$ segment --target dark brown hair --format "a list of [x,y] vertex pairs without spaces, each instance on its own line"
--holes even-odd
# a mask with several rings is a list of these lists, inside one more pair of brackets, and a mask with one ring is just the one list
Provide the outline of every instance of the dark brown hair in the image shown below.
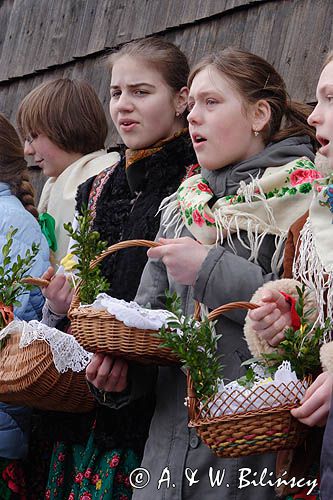
[[141,58],[151,65],[160,73],[167,84],[173,92],[179,91],[182,87],[186,86],[189,73],[189,67],[187,59],[184,53],[175,45],[160,38],[154,37],[148,37],[148,38],[136,40],[123,45],[120,49],[109,57],[108,61],[111,72],[115,62],[124,56],[129,56]]
[[270,63],[255,54],[239,49],[229,47],[202,59],[191,71],[187,86],[191,86],[194,77],[205,68],[210,66],[215,68],[232,84],[242,97],[245,105],[254,103],[262,99],[269,103],[271,110],[271,118],[262,133],[265,144],[279,141],[288,137],[307,134],[315,142],[315,131],[307,124],[307,118],[312,110],[308,105],[291,100],[287,92],[284,80]]
[[34,192],[30,180],[26,162],[24,158],[23,148],[18,135],[15,129],[2,113],[0,113],[0,181],[9,184],[12,193],[19,198],[23,205],[34,217],[38,218],[38,212],[35,206],[34,199]]
[[39,134],[44,134],[61,149],[70,153],[80,153],[84,155],[103,148],[108,130],[106,117],[101,103],[95,91],[89,83],[81,80],[62,78],[41,84],[29,93],[20,104],[17,117],[18,128],[23,140],[28,136],[35,137]]

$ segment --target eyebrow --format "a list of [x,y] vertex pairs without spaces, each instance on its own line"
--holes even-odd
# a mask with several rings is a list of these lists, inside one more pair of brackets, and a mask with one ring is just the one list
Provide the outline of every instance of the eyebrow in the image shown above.
[[319,89],[319,93],[322,94],[328,92],[326,91],[330,91],[333,92],[333,83],[331,84],[326,84],[322,87]]
[[[140,86],[144,86],[152,88],[156,88],[156,86],[148,83],[146,82],[140,82],[136,83],[125,85],[130,88],[135,88]],[[118,85],[110,85],[111,90],[112,89],[115,89],[121,87]]]
[[[202,90],[197,93],[196,97],[203,98],[208,97],[206,96],[218,95],[219,97],[223,97],[221,93],[216,89],[211,89],[207,90]],[[194,99],[194,98],[193,94],[189,94],[189,99]]]

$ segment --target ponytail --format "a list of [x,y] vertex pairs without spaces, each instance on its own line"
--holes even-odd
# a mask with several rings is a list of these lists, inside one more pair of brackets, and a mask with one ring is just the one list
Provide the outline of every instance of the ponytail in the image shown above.
[[307,117],[311,114],[312,110],[311,106],[297,101],[292,101],[288,99],[286,105],[281,127],[270,139],[271,142],[277,142],[292,136],[307,135],[309,136],[314,144],[316,143],[316,136],[314,128],[307,123]]

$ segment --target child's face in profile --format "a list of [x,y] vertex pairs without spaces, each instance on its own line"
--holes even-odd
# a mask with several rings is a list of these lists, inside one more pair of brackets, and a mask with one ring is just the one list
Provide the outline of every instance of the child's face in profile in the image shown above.
[[70,165],[79,158],[83,154],[73,153],[69,153],[63,150],[42,133],[25,140],[24,149],[24,154],[27,156],[34,156],[34,161],[43,171],[44,175],[51,177],[57,177]]
[[333,170],[333,61],[330,61],[324,68],[320,76],[316,92],[318,103],[308,119],[308,123],[316,128],[316,135],[317,139],[321,145],[319,152],[328,158],[331,169]]

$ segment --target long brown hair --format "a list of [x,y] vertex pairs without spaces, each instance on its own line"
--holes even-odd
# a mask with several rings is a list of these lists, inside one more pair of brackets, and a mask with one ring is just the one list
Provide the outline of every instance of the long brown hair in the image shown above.
[[15,129],[12,125],[2,113],[0,113],[0,181],[9,184],[12,193],[19,198],[25,208],[36,218],[38,218],[38,212],[35,206],[34,197],[34,192],[30,180],[26,162],[24,158],[23,148],[18,135]]
[[312,111],[311,107],[305,104],[291,100],[287,92],[285,82],[272,65],[262,58],[244,50],[229,47],[204,58],[190,72],[188,83],[189,88],[195,76],[204,69],[210,66],[215,68],[232,84],[242,97],[245,105],[254,103],[262,99],[269,103],[271,110],[271,118],[262,133],[265,144],[282,140],[291,136],[302,135],[308,135],[315,143],[315,131],[307,124],[307,118]]

